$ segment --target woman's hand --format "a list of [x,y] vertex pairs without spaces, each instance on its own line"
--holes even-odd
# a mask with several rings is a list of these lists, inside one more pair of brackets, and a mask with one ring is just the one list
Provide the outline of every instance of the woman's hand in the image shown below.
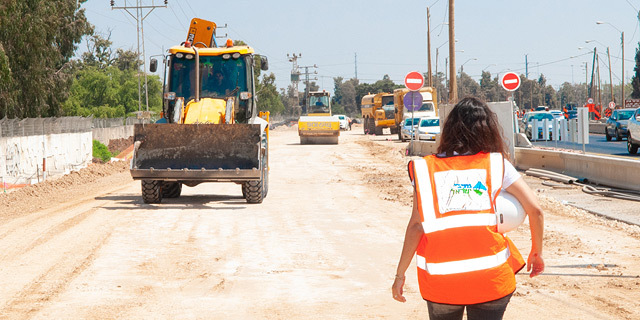
[[530,277],[534,277],[542,273],[543,273],[545,266],[544,261],[540,254],[537,253],[532,251],[529,255],[527,263],[527,271],[531,271],[530,273]]
[[406,300],[404,296],[403,295],[403,287],[405,279],[404,275],[403,277],[396,276],[394,282],[392,286],[392,290],[393,298],[398,301],[401,302],[406,302]]

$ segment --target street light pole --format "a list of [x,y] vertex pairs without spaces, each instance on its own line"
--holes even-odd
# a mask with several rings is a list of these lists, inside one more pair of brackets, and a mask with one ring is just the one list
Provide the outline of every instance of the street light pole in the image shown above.
[[429,87],[433,87],[432,80],[431,57],[430,44],[430,11],[428,6],[427,8],[427,47],[428,67],[428,76],[427,83]]
[[449,103],[453,104],[457,103],[458,98],[457,93],[457,83],[455,73],[456,75],[455,50],[455,32],[454,23],[455,19],[454,10],[454,0],[449,0],[449,15],[448,19],[449,25],[449,69],[451,77],[450,82]]
[[476,58],[470,58],[461,65],[460,74],[460,84],[461,90],[464,94],[463,89],[463,83],[462,78],[463,68],[466,63],[473,60],[479,60]]

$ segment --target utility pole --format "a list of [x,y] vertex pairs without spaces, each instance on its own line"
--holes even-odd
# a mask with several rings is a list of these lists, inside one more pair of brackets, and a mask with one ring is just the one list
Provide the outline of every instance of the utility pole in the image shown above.
[[432,76],[430,48],[430,11],[428,6],[427,8],[427,56],[428,62],[427,60],[428,72],[427,85],[430,87],[434,86],[433,85],[432,80]]
[[624,89],[625,91],[624,84],[625,80],[624,75],[624,32],[621,32],[621,36],[622,56],[622,98],[621,96],[622,102],[622,108],[625,108],[625,98]]
[[454,0],[449,0],[449,15],[448,19],[449,23],[449,50],[450,62],[449,70],[451,77],[450,81],[449,102],[453,104],[457,103],[458,98],[457,93],[456,68],[455,63],[455,50],[454,15]]
[[[137,49],[136,54],[140,62],[140,41],[142,38],[142,55],[141,64],[142,64],[144,73],[145,89],[146,111],[149,111],[148,94],[148,82],[146,66],[146,55],[144,43],[144,32],[143,23],[147,16],[156,8],[166,8],[168,4],[168,0],[164,0],[164,5],[141,5],[141,0],[136,0],[136,6],[129,6],[125,0],[125,6],[115,7],[115,0],[111,0],[111,4],[112,10],[117,9],[123,9],[136,20],[137,26]],[[138,96],[139,98],[138,111],[141,111],[141,88],[140,69],[138,66]],[[135,9],[136,11],[135,15],[130,12],[129,9]],[[142,11],[146,9],[150,10],[145,14]]]
[[601,95],[601,81],[599,69],[599,57],[596,56],[597,66],[597,73],[596,71],[597,77],[597,87],[598,99],[598,103],[601,107],[602,106]]
[[356,81],[358,79],[357,64],[357,53],[354,53],[354,57],[355,73],[355,77]]
[[525,76],[528,80],[528,54],[525,54]]
[[593,98],[594,96],[593,91],[594,79],[595,67],[597,52],[596,54],[597,49],[598,48],[594,47],[594,53],[592,67],[591,82],[589,86],[588,97],[589,98]]
[[445,92],[448,96],[449,94],[449,92],[447,90],[449,89],[448,76],[448,59],[449,58],[445,57],[445,84],[444,82]]
[[609,47],[607,47],[607,52],[609,67],[610,82],[611,100],[613,102],[615,102],[614,94],[613,90],[612,77],[611,65],[610,56]]
[[588,101],[589,95],[588,77],[588,62],[585,62],[585,90],[587,97],[586,95],[585,101],[585,103],[587,99]]
[[310,74],[317,74],[317,71],[309,72],[309,68],[317,68],[317,67],[316,63],[312,66],[305,66],[299,67],[304,69],[306,71],[303,73],[305,76],[305,87],[304,104],[304,108],[303,113],[306,114],[309,106],[308,105],[308,96],[310,91],[309,84],[310,80],[317,80],[317,78],[310,78]]
[[291,80],[294,93],[295,102],[296,110],[300,106],[299,99],[299,94],[298,83],[300,79],[300,72],[297,63],[297,59],[301,57],[301,53],[297,54],[297,56],[294,52],[292,55],[287,54],[288,61],[293,63],[293,67],[291,73]]

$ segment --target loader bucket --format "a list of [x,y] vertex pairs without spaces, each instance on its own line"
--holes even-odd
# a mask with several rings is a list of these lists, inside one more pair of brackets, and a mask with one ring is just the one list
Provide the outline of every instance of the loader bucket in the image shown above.
[[134,128],[134,154],[131,167],[131,175],[135,179],[221,181],[219,180],[240,181],[260,179],[261,161],[261,134],[260,125],[240,124],[136,124]]

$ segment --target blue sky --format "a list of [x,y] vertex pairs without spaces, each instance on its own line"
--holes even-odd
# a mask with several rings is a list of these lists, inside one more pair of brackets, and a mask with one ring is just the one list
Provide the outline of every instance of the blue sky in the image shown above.
[[[155,55],[185,40],[189,21],[194,17],[210,20],[228,28],[218,29],[218,34],[245,41],[259,53],[267,55],[279,89],[289,84],[292,66],[286,54],[301,53],[300,66],[318,65],[317,83],[324,89],[333,91],[333,77],[353,78],[356,72],[361,81],[371,83],[381,79],[387,73],[397,84],[402,84],[405,75],[411,71],[427,72],[427,54],[426,7],[431,7],[431,30],[432,68],[435,72],[436,46],[438,50],[438,71],[444,71],[448,47],[447,14],[448,0],[357,1],[349,0],[329,0],[312,2],[285,0],[186,1],[168,0],[168,8],[156,8],[144,20],[146,56]],[[604,82],[609,82],[606,46],[610,47],[614,83],[621,83],[621,58],[620,31],[625,33],[625,83],[631,78],[640,34],[638,14],[640,0],[593,0],[483,1],[457,0],[455,4],[455,24],[456,52],[457,71],[464,63],[464,72],[478,80],[483,69],[494,74],[511,71],[525,74],[525,54],[528,61],[529,78],[536,78],[542,73],[555,88],[564,82],[585,83],[585,61],[592,68],[592,51],[595,46],[600,54],[600,73]],[[110,32],[115,48],[136,49],[136,22],[125,10],[112,10],[108,0],[89,0],[84,5],[87,17],[100,33]],[[135,5],[136,0],[115,0],[116,6]],[[164,0],[139,0],[144,5],[162,5]],[[85,44],[81,44],[78,52],[85,50]],[[608,22],[599,26],[595,21]]]

